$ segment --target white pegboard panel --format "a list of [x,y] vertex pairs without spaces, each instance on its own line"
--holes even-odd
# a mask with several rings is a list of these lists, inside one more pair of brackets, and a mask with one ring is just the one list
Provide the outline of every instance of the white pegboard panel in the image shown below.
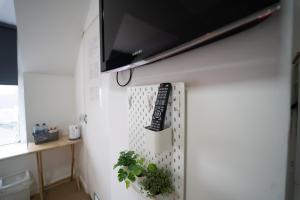
[[173,132],[173,148],[160,154],[156,154],[144,148],[145,146],[145,133],[143,128],[150,125],[154,108],[156,97],[158,90],[159,84],[155,85],[142,86],[130,87],[127,89],[129,109],[129,148],[146,158],[146,162],[155,162],[159,167],[163,167],[169,170],[172,174],[172,178],[176,193],[167,199],[170,200],[184,200],[185,194],[185,87],[184,83],[172,83],[172,92],[169,99],[168,105],[168,109],[166,114],[165,127],[169,127],[172,126]]

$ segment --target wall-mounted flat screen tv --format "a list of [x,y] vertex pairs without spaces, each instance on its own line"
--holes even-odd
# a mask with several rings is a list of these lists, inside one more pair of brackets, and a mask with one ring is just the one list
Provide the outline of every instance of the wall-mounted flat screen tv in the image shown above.
[[118,71],[142,65],[162,59],[198,46],[217,37],[221,38],[229,32],[257,20],[262,19],[279,9],[280,0],[177,0],[100,0],[100,20],[101,52],[101,71]]

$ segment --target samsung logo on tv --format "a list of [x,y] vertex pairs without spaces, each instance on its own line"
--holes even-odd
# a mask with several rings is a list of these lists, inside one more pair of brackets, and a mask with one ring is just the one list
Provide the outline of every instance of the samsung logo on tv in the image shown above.
[[136,56],[142,53],[144,51],[141,49],[137,51],[133,53],[132,52],[132,56]]

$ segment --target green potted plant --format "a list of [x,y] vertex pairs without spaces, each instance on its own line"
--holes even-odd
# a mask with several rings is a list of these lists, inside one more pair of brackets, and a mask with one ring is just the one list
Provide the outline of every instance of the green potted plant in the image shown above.
[[145,174],[144,163],[144,159],[142,158],[137,154],[133,151],[122,151],[119,156],[118,161],[114,166],[114,169],[118,169],[118,178],[119,182],[125,182],[126,188],[129,188],[130,184],[136,181],[137,177],[141,177]]
[[171,194],[174,192],[174,188],[172,184],[171,177],[171,173],[167,170],[160,168],[158,168],[155,164],[151,163],[152,164],[149,164],[145,173],[144,179],[140,181],[141,188],[148,194],[146,195],[152,199],[160,198],[158,197],[162,196],[166,196]]

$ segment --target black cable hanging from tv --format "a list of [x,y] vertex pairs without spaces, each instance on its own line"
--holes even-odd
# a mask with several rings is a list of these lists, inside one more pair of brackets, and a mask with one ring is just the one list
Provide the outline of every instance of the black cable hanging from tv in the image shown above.
[[128,80],[125,84],[121,84],[119,81],[119,72],[116,73],[116,80],[117,84],[121,87],[124,87],[128,85],[131,81],[133,73],[133,69],[129,69],[130,71],[130,75]]

